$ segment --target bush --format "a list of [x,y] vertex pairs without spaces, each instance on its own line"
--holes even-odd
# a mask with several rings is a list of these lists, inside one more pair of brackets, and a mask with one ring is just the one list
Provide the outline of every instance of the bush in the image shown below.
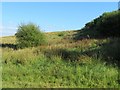
[[120,25],[119,21],[120,15],[120,11],[116,11],[112,12],[105,13],[101,16],[103,17],[99,19],[101,20],[97,21],[98,26],[97,24],[96,26],[96,30],[98,30],[99,31],[101,35],[106,36],[119,37],[120,37],[120,29],[119,31]]
[[116,11],[108,12],[104,13],[97,18],[96,18],[90,22],[87,23],[83,29],[82,28],[80,34],[79,32],[76,38],[80,39],[78,38],[83,37],[85,38],[85,36],[89,35],[91,39],[92,38],[99,38],[114,37],[120,37],[120,29],[119,31],[120,25],[119,21],[120,17],[120,11],[118,10]]
[[45,39],[44,34],[40,31],[39,26],[36,25],[32,23],[28,23],[30,24],[23,24],[19,25],[17,33],[15,35],[17,39],[17,43],[19,48],[32,47],[44,44],[45,43]]
[[57,34],[59,35],[57,36],[61,37],[65,35],[63,32],[61,32]]

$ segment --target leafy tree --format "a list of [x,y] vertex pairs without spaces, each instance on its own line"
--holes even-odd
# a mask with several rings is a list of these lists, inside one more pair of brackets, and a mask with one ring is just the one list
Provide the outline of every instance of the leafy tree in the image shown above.
[[15,35],[17,39],[18,47],[23,48],[28,47],[32,47],[41,45],[45,43],[45,38],[44,33],[40,31],[39,26],[36,25],[32,23],[27,23],[29,24],[23,24],[19,25],[17,33]]

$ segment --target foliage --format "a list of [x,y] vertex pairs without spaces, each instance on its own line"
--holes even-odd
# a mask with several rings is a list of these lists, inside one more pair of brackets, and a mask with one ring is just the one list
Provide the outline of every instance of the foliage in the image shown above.
[[21,24],[18,28],[18,30],[16,34],[15,35],[17,39],[18,45],[18,47],[22,48],[27,47],[32,47],[44,44],[45,40],[44,34],[40,31],[39,27],[32,23],[28,23],[30,24]]
[[[42,56],[36,60],[32,60],[34,61],[30,63],[29,61],[26,63],[29,63],[24,65],[26,66],[19,64],[13,64],[7,63],[9,64],[4,64],[3,69],[2,80],[3,78],[3,87],[10,88],[50,88],[102,88],[118,88],[118,81],[117,83],[118,77],[118,72],[116,67],[108,66],[105,65],[105,64],[98,61],[99,62],[92,62],[91,64],[87,64],[83,65],[73,62],[65,62],[59,57],[54,57],[50,59],[48,59],[45,57]],[[92,59],[93,61],[96,59]]]
[[[58,42],[60,38],[61,41],[62,36],[61,38],[57,37],[58,35],[56,32],[54,35],[50,33],[45,36],[49,39],[50,35],[51,35],[52,39],[47,43],[51,43],[48,45],[42,45],[39,47],[35,47],[16,50],[12,49],[14,48],[4,47],[0,48],[3,52],[2,63],[3,64],[2,77],[3,88],[102,88],[118,88],[120,79],[118,77],[119,73],[118,72],[119,68],[117,65],[113,65],[113,62],[109,63],[110,60],[114,60],[119,59],[118,47],[120,38],[98,39],[86,39],[75,42],[74,41],[70,42],[71,40],[64,42],[65,41],[69,39],[63,39],[62,39],[61,43],[54,43],[54,41]],[[7,44],[6,40],[5,43],[3,40],[4,44]],[[112,53],[113,49],[112,48],[114,48],[114,52]],[[53,38],[56,37],[55,41]],[[14,40],[11,44],[13,43],[14,45]],[[112,49],[110,51],[109,48],[111,48]],[[7,37],[4,39],[7,40]],[[68,35],[69,33],[65,34]],[[110,58],[106,57],[109,56]],[[9,39],[8,42],[9,44]]]
[[97,21],[96,19],[96,30],[98,30],[102,36],[108,36],[111,37],[109,36],[116,37],[120,37],[120,29],[119,31],[120,25],[119,21],[120,15],[120,11],[115,11],[113,12],[105,13],[100,17],[99,17]]
[[[61,32],[65,34],[60,36],[60,31],[58,34],[57,32],[47,33],[45,35],[47,38],[48,44],[46,45],[42,45],[38,47],[32,47],[21,49],[15,49],[15,44],[16,39],[13,37],[5,37],[3,38],[2,47],[0,47],[1,50],[3,51],[2,56],[2,64],[3,68],[2,73],[2,84],[3,88],[119,88],[120,83],[120,79],[119,75],[120,67],[119,63],[118,63],[120,59],[120,39],[118,33],[111,35],[112,34],[114,30],[112,30],[112,33],[106,34],[108,32],[107,29],[111,27],[112,25],[117,27],[116,30],[119,26],[113,24],[117,24],[115,20],[118,20],[112,17],[117,17],[115,11],[112,16],[107,13],[104,14],[98,18],[89,23],[87,23],[85,29],[84,27],[82,31],[79,31]],[[98,35],[102,37],[103,33],[98,27],[102,27],[104,31],[104,25],[106,26],[106,32],[104,32],[104,37],[109,37],[107,38],[100,38],[102,39],[95,38],[91,38],[92,36],[97,37],[98,37]],[[107,28],[107,23],[105,22],[111,18],[112,18],[114,22],[111,26]],[[73,40],[73,36],[77,34],[79,33],[78,37],[82,36],[83,40]],[[105,21],[103,26],[102,25],[101,20]],[[88,38],[83,38],[87,36],[85,35],[90,35],[86,37]],[[110,38],[109,36],[114,36],[114,38],[112,37]],[[113,21],[111,19],[109,23]],[[116,31],[119,33],[117,29]]]
[[87,30],[93,30],[91,29],[96,30],[100,32],[100,35],[107,37],[105,36],[120,36],[120,29],[119,31],[120,25],[119,21],[120,15],[120,11],[115,11],[111,12],[103,13],[104,14],[99,17],[88,23],[87,23],[85,28],[89,29]]
[[58,32],[58,36],[62,37],[66,34],[64,32],[60,32],[59,34]]
[[102,15],[95,19],[90,22],[86,23],[85,27],[84,27],[80,30],[80,34],[79,32],[75,37],[75,39],[77,39],[88,38],[89,35],[89,38],[100,38],[113,37],[120,37],[120,29],[119,31],[120,25],[119,21],[120,17],[120,11],[118,10],[116,11],[103,13]]

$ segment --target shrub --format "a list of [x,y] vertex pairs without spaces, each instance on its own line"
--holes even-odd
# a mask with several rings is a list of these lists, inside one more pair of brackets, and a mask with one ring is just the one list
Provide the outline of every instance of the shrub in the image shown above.
[[75,38],[77,39],[86,38],[85,36],[89,35],[90,38],[99,38],[114,37],[120,37],[120,29],[119,31],[120,25],[119,21],[120,17],[120,11],[118,10],[110,12],[106,12],[101,15],[90,22],[89,22],[84,25],[86,26],[82,28],[80,32],[80,34],[79,32]]
[[44,34],[40,31],[39,26],[36,25],[32,23],[28,23],[30,24],[23,24],[19,25],[17,33],[15,35],[17,39],[17,43],[19,48],[32,47],[44,44],[45,43],[45,39]]
[[104,13],[100,19],[100,20],[97,21],[98,26],[97,24],[96,26],[96,30],[98,30],[99,31],[101,35],[106,36],[120,37],[120,29],[119,31],[120,25],[119,21],[120,15],[120,11],[116,11],[112,12]]
[[61,37],[65,35],[64,34],[63,32],[59,32],[61,33],[57,33],[59,34],[57,35]]

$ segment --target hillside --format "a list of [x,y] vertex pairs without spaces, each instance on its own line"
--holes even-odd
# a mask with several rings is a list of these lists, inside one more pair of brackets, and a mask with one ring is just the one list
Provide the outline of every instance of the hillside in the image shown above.
[[[2,84],[3,88],[56,88],[109,88],[118,88],[120,84],[120,80],[119,75],[120,67],[119,63],[120,57],[120,39],[119,35],[113,36],[106,35],[105,37],[99,36],[97,38],[98,32],[95,30],[99,30],[97,29],[91,29],[92,31],[86,27],[90,26],[88,24],[82,29],[84,30],[77,30],[67,31],[57,32],[45,33],[47,44],[36,47],[25,48],[23,49],[18,49],[16,46],[16,37],[14,36],[4,37],[0,38],[0,41],[2,38],[2,42],[0,44],[0,50],[2,50]],[[96,31],[96,32],[93,33],[93,31]]]
[[[74,41],[68,36],[77,33],[73,31],[74,32],[70,32],[48,33],[45,35],[52,38],[50,40],[48,37],[49,43],[47,46],[42,46],[31,48],[16,50],[14,46],[15,44],[15,37],[4,37],[3,40],[3,47],[1,48],[3,52],[2,54],[3,74],[2,78],[3,82],[3,87],[10,87],[14,88],[23,87],[21,88],[30,87],[81,87],[79,88],[86,87],[104,87],[108,88],[112,87],[113,88],[118,87],[119,84],[117,76],[118,76],[118,67],[111,62],[106,61],[107,57],[101,54],[103,54],[102,52],[100,55],[100,51],[103,52],[105,48],[106,53],[107,53],[106,49],[107,49],[109,50],[109,54],[112,55],[116,56],[115,52],[117,53],[115,50],[119,50],[114,44],[117,44],[120,39],[118,38],[110,39],[111,38],[105,39],[85,39],[81,41]],[[105,44],[109,42],[109,39],[110,40],[114,41],[112,45],[108,44],[107,45],[107,46],[103,47]],[[109,46],[110,48],[114,48],[114,50],[114,51],[107,48]],[[111,57],[107,56],[111,59],[108,60],[112,60],[113,56]]]
[[80,34],[79,32],[75,37],[75,39],[80,39],[85,38],[89,36],[89,38],[100,38],[115,37],[120,37],[120,29],[119,31],[120,25],[119,21],[120,19],[120,10],[115,10],[117,11],[110,12],[106,12],[101,15],[90,22],[86,23],[85,26],[86,27],[84,27],[80,30]]

